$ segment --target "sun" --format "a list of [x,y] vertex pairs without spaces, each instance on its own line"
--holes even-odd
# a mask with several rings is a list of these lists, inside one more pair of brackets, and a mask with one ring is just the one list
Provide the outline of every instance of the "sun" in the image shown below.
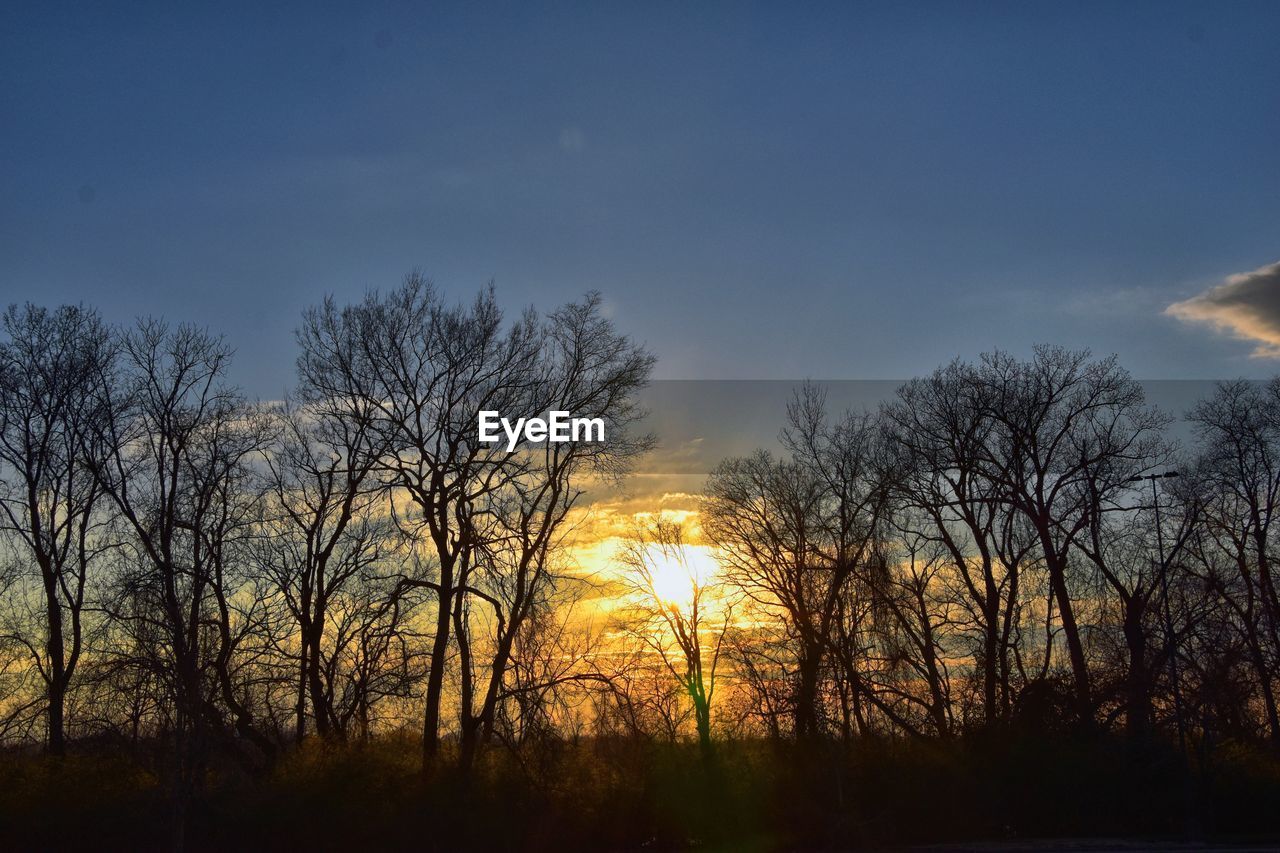
[[714,577],[717,565],[707,546],[683,545],[664,547],[650,544],[646,550],[646,559],[652,582],[652,592],[658,600],[667,605],[688,606],[698,589],[706,587]]

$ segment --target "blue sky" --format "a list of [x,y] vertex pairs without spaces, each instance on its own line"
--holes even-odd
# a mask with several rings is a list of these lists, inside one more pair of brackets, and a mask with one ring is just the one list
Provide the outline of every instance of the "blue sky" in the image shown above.
[[[1038,340],[1118,353],[1135,375],[1147,378],[1262,376],[1278,371],[1279,310],[1280,202],[1280,4],[694,4],[330,5],[78,6],[13,2],[0,9],[0,301],[93,302],[115,321],[146,312],[210,325],[238,349],[235,379],[254,395],[276,396],[290,383],[298,314],[328,292],[352,300],[369,287],[391,287],[416,266],[461,300],[491,279],[508,305],[548,307],[598,288],[619,325],[660,354],[659,376],[689,378],[902,378],[996,346],[1021,352]],[[1232,275],[1256,272],[1246,291],[1204,295]]]

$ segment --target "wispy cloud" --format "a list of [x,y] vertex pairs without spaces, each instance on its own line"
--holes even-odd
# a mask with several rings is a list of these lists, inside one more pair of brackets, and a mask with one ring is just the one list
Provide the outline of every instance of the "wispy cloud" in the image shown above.
[[1192,298],[1169,305],[1164,312],[1185,322],[1209,325],[1216,330],[1256,344],[1251,356],[1258,358],[1280,358],[1280,261],[1250,272],[1230,276],[1220,284]]

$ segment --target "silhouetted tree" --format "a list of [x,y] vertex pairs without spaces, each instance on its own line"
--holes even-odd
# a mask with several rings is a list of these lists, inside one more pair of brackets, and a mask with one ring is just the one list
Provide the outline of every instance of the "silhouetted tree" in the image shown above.
[[187,325],[172,329],[159,321],[145,320],[122,339],[120,373],[103,375],[95,393],[106,411],[95,436],[111,453],[93,469],[99,487],[108,495],[128,532],[129,568],[119,579],[120,595],[110,614],[119,622],[141,621],[141,639],[158,628],[157,642],[135,645],[135,654],[159,657],[143,662],[161,675],[172,703],[174,748],[173,845],[183,847],[187,808],[202,784],[211,738],[226,736],[227,717],[234,732],[270,754],[273,745],[254,725],[247,688],[236,676],[237,650],[255,632],[262,605],[260,597],[239,595],[240,548],[251,535],[258,512],[251,465],[268,438],[264,423],[237,393],[221,384],[231,353],[219,339]]
[[98,376],[112,371],[113,347],[109,331],[93,310],[68,305],[51,311],[28,304],[24,307],[11,306],[2,317],[8,339],[0,344],[0,526],[20,543],[23,559],[29,559],[41,591],[43,637],[30,636],[36,625],[16,625],[11,636],[27,650],[44,685],[47,749],[56,756],[65,753],[65,701],[84,647],[84,612],[89,569],[106,545],[100,534],[104,519],[98,510],[102,493],[90,470],[102,451],[93,434],[100,413],[90,389]]
[[945,547],[963,601],[972,614],[974,625],[981,639],[974,654],[982,669],[982,719],[987,726],[1008,718],[1013,702],[1010,644],[1021,613],[1021,560],[1001,560],[1001,538],[1014,530],[1007,501],[1001,499],[998,482],[984,476],[979,464],[995,426],[981,407],[972,367],[955,361],[923,379],[910,380],[898,389],[896,401],[884,408],[888,440],[900,466],[893,485],[902,502],[927,520],[928,526],[918,530]]
[[691,557],[681,526],[659,518],[638,525],[625,541],[618,557],[631,597],[626,630],[644,645],[692,702],[699,746],[705,761],[712,757],[711,716],[723,641],[732,619],[732,605],[707,575],[709,569],[699,566]]
[[[872,556],[887,492],[879,478],[875,455],[876,424],[868,417],[851,414],[831,424],[827,419],[822,394],[815,386],[805,386],[789,407],[783,439],[792,457],[779,461],[766,452],[722,462],[708,478],[702,510],[704,531],[718,548],[729,579],[752,601],[782,618],[793,645],[795,666],[793,703],[795,735],[802,739],[818,736],[821,729],[820,677],[825,659],[833,647],[842,594],[860,566]],[[878,699],[858,683],[856,671],[848,674],[861,694],[874,703]]]
[[1035,534],[1055,602],[1073,677],[1078,719],[1090,725],[1095,709],[1085,642],[1076,615],[1076,596],[1071,579],[1072,556],[1089,527],[1095,508],[1110,504],[1129,488],[1130,480],[1164,461],[1163,432],[1169,418],[1145,403],[1143,390],[1112,357],[1091,361],[1089,353],[1039,345],[1030,361],[1023,362],[1001,352],[985,355],[971,373],[972,391],[979,413],[992,427],[977,451],[976,470],[999,489],[1000,498],[1025,518]]
[[1280,658],[1280,599],[1277,595],[1271,547],[1277,533],[1274,523],[1280,518],[1280,381],[1273,380],[1264,387],[1243,380],[1220,384],[1212,398],[1200,402],[1189,415],[1197,429],[1202,449],[1193,480],[1202,509],[1201,528],[1203,539],[1197,551],[1206,581],[1233,612],[1248,651],[1271,739],[1280,744],[1280,714],[1277,710],[1276,688],[1277,662]]
[[[330,607],[394,547],[385,491],[374,472],[383,459],[370,411],[359,398],[330,399],[317,394],[302,408],[286,407],[280,414],[275,436],[265,459],[270,500],[267,507],[266,536],[259,551],[269,578],[282,595],[298,636],[298,674],[295,710],[295,736],[300,739],[305,733],[307,701],[319,736],[342,730],[335,686],[335,649],[326,644],[326,631],[332,636]],[[371,609],[390,596],[386,592],[363,604]]]
[[[639,414],[633,397],[651,372],[652,356],[613,330],[594,294],[581,304],[565,306],[542,320],[530,310],[508,325],[490,289],[466,307],[445,307],[432,285],[412,275],[399,290],[341,310],[330,301],[308,314],[301,334],[300,376],[311,394],[339,400],[359,399],[386,447],[380,467],[388,487],[405,493],[415,510],[412,514],[397,513],[408,533],[430,547],[432,575],[405,575],[401,588],[430,588],[437,598],[424,716],[424,763],[430,766],[438,749],[445,670],[451,640],[458,653],[463,767],[469,766],[478,744],[490,737],[512,647],[524,620],[543,606],[563,523],[581,495],[580,476],[617,477],[650,442],[628,431]],[[508,417],[528,417],[554,410],[604,421],[604,441],[522,444],[514,451],[478,440],[477,412],[494,410]],[[491,655],[486,657],[487,683],[478,691],[472,608],[476,601],[489,610]]]

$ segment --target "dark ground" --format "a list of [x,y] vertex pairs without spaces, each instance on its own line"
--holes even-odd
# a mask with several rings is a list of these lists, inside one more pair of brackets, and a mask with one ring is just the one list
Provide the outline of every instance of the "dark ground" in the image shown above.
[[[192,850],[650,850],[783,851],[789,850],[1068,851],[1280,850],[1280,762],[1263,749],[1221,745],[1208,765],[1186,776],[1176,756],[1155,747],[1138,754],[1121,741],[1045,739],[1000,744],[872,742],[807,751],[762,741],[720,743],[714,763],[705,765],[695,748],[629,740],[601,740],[549,746],[521,756],[495,750],[468,780],[446,770],[425,779],[419,771],[417,745],[411,737],[389,736],[361,746],[338,747],[310,741],[260,776],[250,775],[226,757],[211,763],[204,794],[193,808],[187,837]],[[165,850],[170,817],[166,784],[149,759],[85,747],[61,760],[29,754],[0,754],[0,849]]]

